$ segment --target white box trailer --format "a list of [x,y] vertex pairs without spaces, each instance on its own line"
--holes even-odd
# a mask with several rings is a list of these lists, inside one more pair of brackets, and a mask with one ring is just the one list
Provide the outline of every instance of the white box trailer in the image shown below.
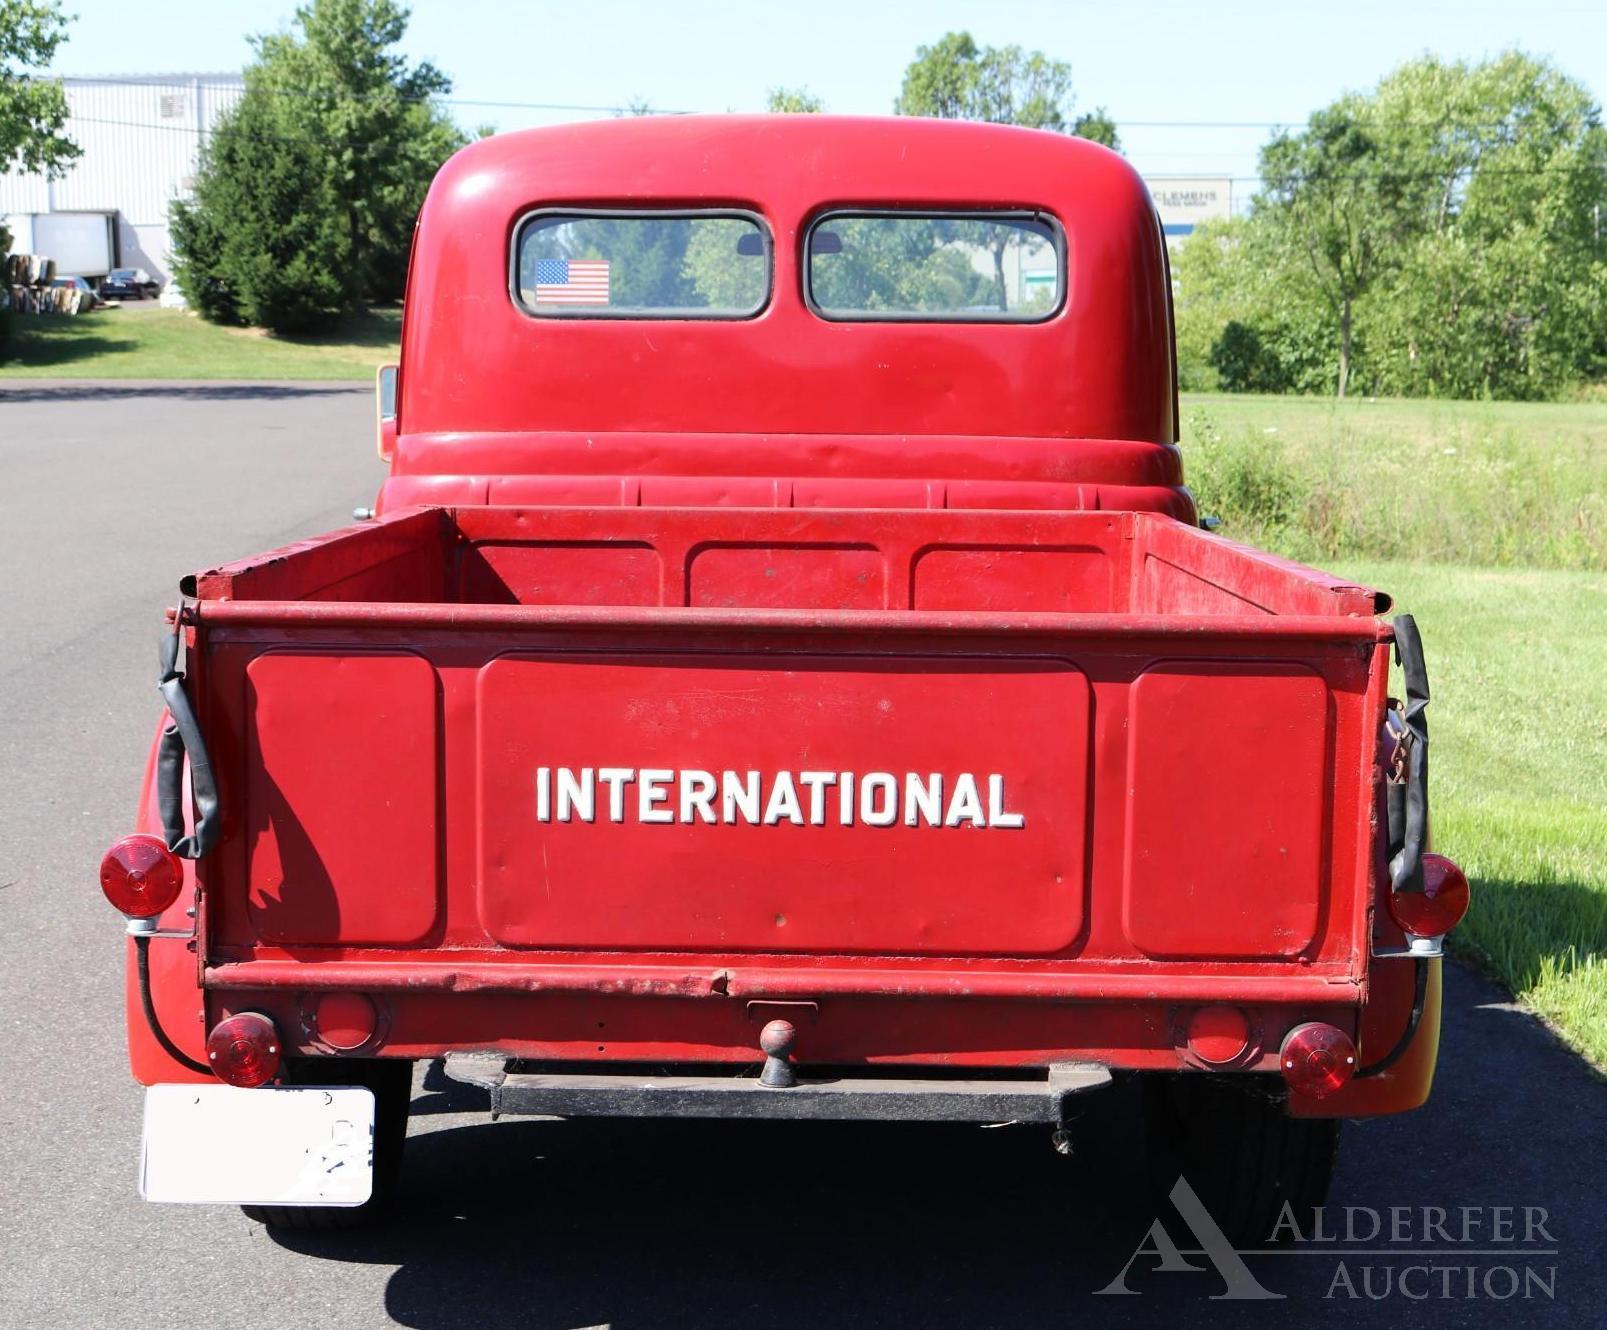
[[117,264],[115,213],[97,211],[16,214],[6,220],[13,234],[13,252],[38,254],[54,259],[58,276],[80,276],[97,279],[106,276]]

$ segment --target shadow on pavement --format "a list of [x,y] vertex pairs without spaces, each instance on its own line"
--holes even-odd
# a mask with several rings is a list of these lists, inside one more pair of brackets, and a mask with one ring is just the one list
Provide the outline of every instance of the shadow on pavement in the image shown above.
[[[203,382],[181,381],[162,382],[93,380],[58,380],[43,382],[16,379],[10,383],[0,380],[0,404],[62,402],[109,401],[132,399],[170,399],[194,401],[227,401],[278,400],[337,394],[372,394],[372,385],[365,381],[337,382],[296,382],[274,381],[250,382]],[[119,349],[110,345],[105,350]]]
[[[663,1327],[1038,1326],[1121,1320],[1126,1326],[1309,1324],[1322,1315],[1368,1325],[1599,1324],[1607,1286],[1598,1255],[1607,1088],[1532,1019],[1472,975],[1451,967],[1440,1085],[1428,1109],[1396,1119],[1350,1124],[1329,1212],[1338,1226],[1346,1206],[1380,1213],[1384,1236],[1370,1244],[1245,1257],[1269,1300],[1220,1301],[1224,1280],[1198,1255],[1195,1273],[1158,1271],[1154,1254],[1132,1264],[1129,1297],[1093,1297],[1120,1274],[1156,1217],[1146,1201],[1137,1097],[1130,1081],[1085,1102],[1072,1158],[1054,1155],[1044,1129],[898,1125],[517,1120],[464,1126],[446,1116],[482,1103],[428,1077],[412,1130],[401,1208],[389,1222],[357,1234],[275,1234],[275,1240],[309,1259],[397,1265],[385,1293],[388,1315],[405,1326]],[[1504,1246],[1492,1257],[1429,1254],[1419,1236],[1381,1255],[1397,1207],[1416,1236],[1423,1209],[1514,1207],[1544,1206],[1554,1254]],[[1163,1216],[1179,1247],[1196,1245],[1178,1215]],[[1427,1267],[1404,1296],[1393,1281],[1404,1266]],[[1517,1272],[1517,1293],[1506,1298],[1506,1275],[1484,1282],[1494,1265]]]

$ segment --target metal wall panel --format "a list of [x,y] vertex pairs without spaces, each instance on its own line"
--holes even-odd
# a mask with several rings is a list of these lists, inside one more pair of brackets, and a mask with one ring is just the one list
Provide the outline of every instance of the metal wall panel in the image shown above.
[[238,75],[170,75],[144,78],[64,80],[71,114],[66,130],[83,154],[62,178],[50,183],[41,176],[12,171],[0,176],[0,215],[60,211],[103,211],[119,213],[125,262],[149,268],[160,277],[166,274],[165,230],[170,202],[192,190],[199,148],[218,118],[243,95],[243,83]]

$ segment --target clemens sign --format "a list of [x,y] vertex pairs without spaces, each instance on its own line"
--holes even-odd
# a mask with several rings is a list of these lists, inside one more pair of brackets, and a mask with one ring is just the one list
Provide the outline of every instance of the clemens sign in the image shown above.
[[1227,178],[1167,177],[1150,177],[1146,180],[1167,237],[1187,235],[1199,224],[1206,221],[1225,219],[1232,215],[1232,180]]

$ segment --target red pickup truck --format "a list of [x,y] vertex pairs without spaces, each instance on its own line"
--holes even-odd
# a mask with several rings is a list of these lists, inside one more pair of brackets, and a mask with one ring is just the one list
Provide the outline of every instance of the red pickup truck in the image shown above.
[[[1181,473],[1167,251],[1144,183],[1119,156],[1070,136],[912,118],[682,117],[544,128],[475,142],[438,173],[415,233],[399,367],[380,373],[377,436],[389,472],[372,521],[184,579],[162,658],[163,716],[134,830],[105,856],[102,889],[129,918],[128,1010],[132,1071],[148,1088],[141,1187],[151,1200],[238,1201],[273,1224],[333,1225],[371,1212],[397,1177],[415,1061],[486,1088],[494,1113],[1040,1122],[1065,1149],[1073,1099],[1136,1076],[1157,1181],[1186,1176],[1229,1234],[1251,1240],[1324,1198],[1342,1118],[1407,1111],[1428,1096],[1438,1041],[1441,939],[1466,909],[1466,879],[1427,850],[1427,685],[1416,630],[1380,594],[1203,531]],[[1403,664],[1403,703],[1387,696],[1391,650]]]

